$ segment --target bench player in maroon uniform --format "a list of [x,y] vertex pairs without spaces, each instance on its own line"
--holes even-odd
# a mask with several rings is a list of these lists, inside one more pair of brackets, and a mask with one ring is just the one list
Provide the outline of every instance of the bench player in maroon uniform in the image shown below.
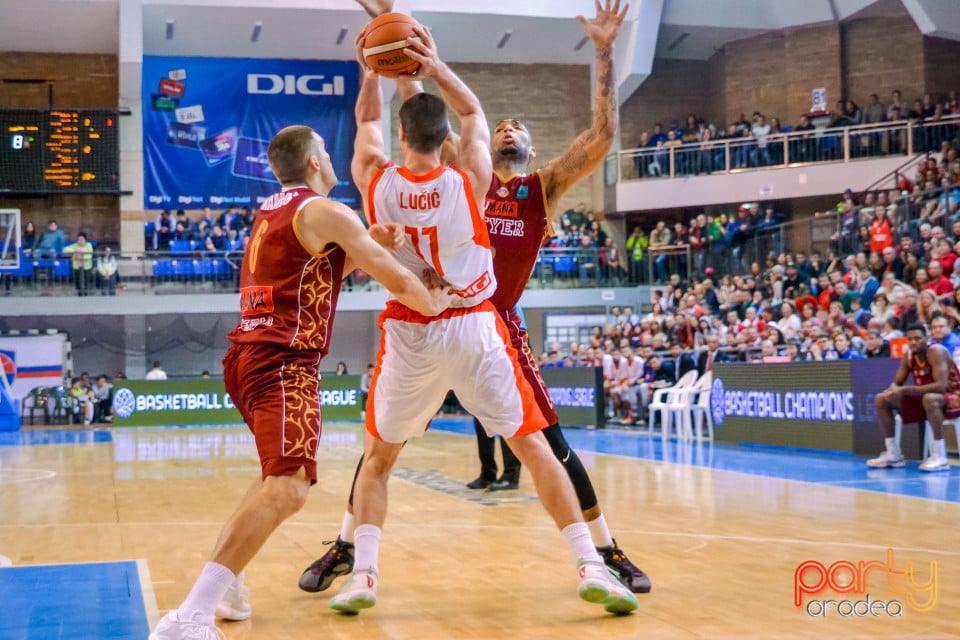
[[254,436],[262,471],[222,530],[211,557],[185,601],[162,618],[149,640],[213,640],[224,637],[214,625],[214,615],[236,620],[250,618],[251,609],[245,598],[242,571],[279,524],[303,507],[309,487],[317,481],[316,456],[321,427],[319,362],[327,352],[342,277],[358,267],[368,272],[408,306],[429,317],[445,311],[457,298],[437,289],[430,291],[373,239],[351,209],[324,196],[338,183],[322,138],[307,126],[292,126],[279,131],[268,147],[268,161],[283,190],[269,198],[258,211],[242,266],[240,284],[241,320],[228,337],[232,344],[224,359],[224,385]]
[[[893,410],[899,410],[904,424],[929,422],[933,433],[929,456],[919,466],[920,471],[932,472],[949,470],[950,466],[947,458],[943,429],[943,420],[960,418],[960,373],[949,351],[939,343],[929,343],[925,325],[918,323],[909,327],[906,332],[909,350],[904,354],[892,385],[875,397],[880,427],[885,437],[886,449],[881,455],[867,462],[868,466],[875,468],[897,468],[905,466],[905,460],[896,437]],[[906,385],[907,378],[912,376],[913,385]]]
[[[579,18],[596,46],[597,77],[592,126],[578,136],[565,153],[534,173],[527,173],[529,163],[536,156],[529,132],[522,123],[511,119],[499,122],[493,132],[492,147],[494,174],[486,198],[486,217],[491,245],[494,250],[494,271],[498,281],[498,288],[491,301],[501,314],[509,330],[513,346],[518,351],[522,368],[550,425],[543,431],[554,453],[568,472],[596,546],[606,564],[620,576],[622,583],[636,593],[650,592],[651,584],[647,575],[633,564],[616,544],[608,529],[590,479],[579,458],[566,441],[558,422],[557,415],[528,345],[526,332],[515,307],[531,275],[543,243],[551,234],[551,225],[558,220],[558,201],[569,189],[600,166],[612,143],[617,125],[617,102],[612,60],[612,45],[627,8],[607,0],[604,8],[597,3],[597,17],[592,21]],[[298,585],[306,591],[316,592],[328,589],[336,577],[350,573],[353,563],[352,492],[339,537],[326,553],[303,572]],[[389,10],[392,2],[360,0],[372,15]],[[405,100],[420,89],[417,83],[404,81],[398,84]],[[477,432],[485,435],[484,430],[478,427]]]

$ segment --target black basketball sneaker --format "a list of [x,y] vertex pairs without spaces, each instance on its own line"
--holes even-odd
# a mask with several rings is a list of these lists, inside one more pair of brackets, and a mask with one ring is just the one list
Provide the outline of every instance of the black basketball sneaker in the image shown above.
[[[351,573],[353,568],[355,548],[353,543],[344,542],[339,536],[325,554],[309,566],[300,577],[299,586],[302,590],[309,592],[320,592],[328,589],[336,578]],[[332,544],[327,541],[322,544]]]
[[615,572],[619,578],[621,583],[635,593],[647,593],[651,591],[652,585],[648,576],[631,562],[617,545],[614,539],[613,545],[606,547],[596,547],[606,566]]

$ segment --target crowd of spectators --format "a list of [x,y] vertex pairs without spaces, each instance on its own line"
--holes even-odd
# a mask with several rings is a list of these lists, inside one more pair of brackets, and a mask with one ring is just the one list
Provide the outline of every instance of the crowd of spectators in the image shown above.
[[248,207],[240,207],[233,205],[219,214],[215,214],[210,208],[204,208],[198,219],[192,219],[185,210],[177,210],[175,214],[168,210],[163,210],[154,220],[152,228],[148,228],[147,234],[149,238],[148,248],[157,251],[167,251],[172,241],[200,241],[207,253],[228,252],[231,243],[248,236],[255,219],[255,211]]
[[[721,170],[760,167],[783,164],[789,158],[790,163],[834,159],[841,155],[841,147],[834,136],[815,136],[816,129],[841,129],[853,126],[907,121],[927,126],[915,130],[911,142],[914,152],[935,151],[955,127],[949,120],[939,127],[936,123],[960,113],[957,91],[952,91],[939,102],[927,93],[910,104],[903,100],[899,90],[891,93],[889,104],[884,104],[877,94],[870,94],[868,106],[861,108],[854,100],[839,100],[832,111],[800,116],[796,125],[783,125],[777,117],[769,117],[756,110],[748,120],[742,112],[738,119],[725,126],[718,126],[695,114],[688,115],[684,124],[674,118],[667,127],[657,122],[652,132],[643,131],[636,146],[642,151],[633,158],[637,177],[670,176],[670,151],[673,147],[673,175],[693,175]],[[901,153],[908,148],[902,131],[885,135],[867,129],[853,138],[850,153],[852,157]],[[805,132],[786,141],[778,136],[792,132]],[[725,142],[734,142],[726,155]],[[811,120],[815,115],[819,123],[816,127]]]
[[[612,308],[607,325],[593,327],[588,342],[552,346],[539,357],[542,367],[603,366],[609,414],[629,425],[643,420],[653,389],[672,384],[686,371],[696,369],[701,375],[717,361],[747,362],[852,359],[889,356],[891,342],[903,337],[904,328],[917,321],[930,325],[932,337],[960,357],[960,225],[960,198],[955,161],[945,157],[939,164],[934,158],[920,167],[914,180],[901,183],[902,191],[922,196],[916,199],[879,192],[863,194],[859,203],[851,192],[845,193],[837,211],[854,214],[859,224],[842,226],[824,258],[819,251],[782,251],[750,263],[745,274],[720,273],[696,259],[689,277],[665,270],[656,276],[665,283],[654,290],[650,312],[641,314],[627,309]],[[777,218],[767,210],[758,223],[759,206],[740,207],[733,236],[729,219],[724,234],[719,234],[716,220],[693,219],[689,226],[677,224],[672,232],[703,249],[719,242],[735,242],[735,234]],[[648,237],[648,248],[675,238],[661,221]],[[940,192],[916,191],[916,182],[928,184],[940,179]],[[628,242],[639,243],[643,231],[635,230]],[[706,242],[691,242],[690,237],[703,238]]]

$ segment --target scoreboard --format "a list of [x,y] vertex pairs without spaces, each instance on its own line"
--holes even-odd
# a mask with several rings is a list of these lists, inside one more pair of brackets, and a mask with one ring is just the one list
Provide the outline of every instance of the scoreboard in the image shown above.
[[55,109],[46,110],[0,109],[0,195],[111,194],[120,194],[118,112],[106,110],[77,110]]

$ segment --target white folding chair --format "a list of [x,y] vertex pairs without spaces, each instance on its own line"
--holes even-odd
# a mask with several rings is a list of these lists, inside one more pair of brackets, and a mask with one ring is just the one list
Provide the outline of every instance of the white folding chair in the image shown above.
[[713,432],[714,428],[711,406],[712,372],[708,371],[700,377],[692,388],[684,393],[690,397],[690,403],[682,415],[686,437],[703,439],[703,425],[705,420],[707,427],[707,440],[713,440]]
[[695,370],[691,370],[682,376],[674,386],[656,390],[648,406],[648,432],[652,433],[652,428],[655,412],[660,412],[661,417],[662,431],[665,433],[669,433],[671,425],[670,423],[672,415],[669,410],[670,404],[673,400],[674,395],[680,390],[692,386],[696,380],[699,373]]
[[[924,425],[925,430],[924,441],[923,461],[929,458],[931,453],[931,444],[934,438],[932,428],[929,422],[925,420]],[[943,425],[944,430],[948,427],[953,427],[959,444],[960,442],[960,419],[945,419]],[[894,416],[895,422],[895,438],[898,445],[901,443],[902,423],[902,416],[898,413]]]

